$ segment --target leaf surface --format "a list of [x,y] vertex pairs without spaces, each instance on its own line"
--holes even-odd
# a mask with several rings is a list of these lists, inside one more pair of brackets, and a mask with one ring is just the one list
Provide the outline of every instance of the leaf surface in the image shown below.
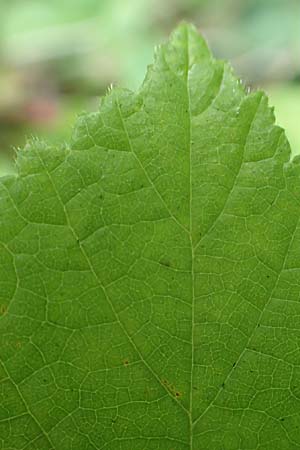
[[138,93],[115,88],[103,99],[98,113],[79,116],[70,144],[55,148],[34,140],[17,155],[18,175],[1,178],[0,185],[0,447],[4,450],[286,450],[300,449],[300,284],[299,161],[290,161],[290,148],[282,129],[274,125],[274,117],[263,92],[247,94],[226,63],[214,59],[204,42],[193,27],[183,24],[172,35],[169,42],[157,49],[154,61]]

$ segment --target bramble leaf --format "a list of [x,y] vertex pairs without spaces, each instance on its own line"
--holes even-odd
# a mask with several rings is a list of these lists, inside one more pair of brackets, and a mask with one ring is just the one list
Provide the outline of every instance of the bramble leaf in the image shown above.
[[1,178],[0,187],[0,400],[0,449],[5,450],[287,450],[300,449],[300,202],[300,168],[298,160],[290,161],[290,149],[282,129],[274,125],[274,117],[263,92],[247,94],[226,63],[215,60],[193,27],[183,24],[173,33],[169,42],[157,49],[155,59],[140,90],[135,93],[116,88],[103,97],[99,112],[80,116],[69,145],[54,148],[33,140],[17,156],[17,175]]

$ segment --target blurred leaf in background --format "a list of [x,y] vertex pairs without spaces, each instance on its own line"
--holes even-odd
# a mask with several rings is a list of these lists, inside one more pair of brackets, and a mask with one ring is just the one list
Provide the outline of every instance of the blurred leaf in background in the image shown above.
[[36,135],[55,141],[66,139],[77,114],[83,110],[96,110],[98,99],[112,82],[134,89],[141,83],[147,62],[152,59],[152,50],[155,43],[164,40],[174,26],[183,19],[193,22],[207,38],[210,46],[218,57],[230,60],[239,76],[254,88],[263,86],[271,96],[271,104],[275,105],[279,124],[286,128],[294,151],[300,152],[300,134],[296,128],[296,115],[299,110],[300,74],[300,2],[296,0],[194,0],[86,0],[0,0],[0,90],[0,173],[9,170],[14,147],[24,146],[27,136]]
[[276,114],[277,124],[284,128],[285,128],[292,150],[295,155],[300,153],[300,128],[299,124],[300,118],[300,85],[295,83],[293,84],[281,84],[268,87],[266,90],[270,97],[270,104],[276,106],[275,110]]

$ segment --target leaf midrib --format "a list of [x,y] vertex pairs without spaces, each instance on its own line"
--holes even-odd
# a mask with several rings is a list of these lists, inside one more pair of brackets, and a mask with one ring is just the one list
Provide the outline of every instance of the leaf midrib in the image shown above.
[[188,128],[187,139],[189,159],[189,221],[190,231],[189,235],[191,250],[191,296],[192,294],[191,303],[191,320],[192,324],[191,335],[191,359],[190,382],[189,412],[190,440],[190,450],[193,450],[193,391],[194,345],[195,311],[195,273],[194,268],[195,256],[193,240],[193,236],[192,203],[192,163],[191,140],[191,113],[190,102],[189,79],[189,63],[190,59],[189,54],[189,32],[187,27],[185,27],[186,49],[186,92],[187,100],[188,122]]

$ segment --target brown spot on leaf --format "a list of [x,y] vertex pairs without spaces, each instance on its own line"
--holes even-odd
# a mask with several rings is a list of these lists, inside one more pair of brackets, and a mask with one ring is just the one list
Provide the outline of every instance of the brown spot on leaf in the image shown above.
[[181,397],[182,395],[182,393],[175,388],[173,384],[169,383],[166,379],[162,379],[161,381],[162,383],[170,393],[176,397]]

